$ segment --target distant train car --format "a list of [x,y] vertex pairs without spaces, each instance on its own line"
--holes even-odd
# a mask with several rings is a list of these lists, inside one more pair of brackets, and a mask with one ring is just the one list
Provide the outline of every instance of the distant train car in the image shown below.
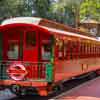
[[86,73],[91,72],[99,71],[100,69],[100,43],[97,39],[92,37],[79,34],[76,34],[80,32],[80,31],[61,24],[44,19],[40,18],[28,17],[20,17],[16,18],[13,18],[6,20],[1,24],[0,29],[0,62],[1,60],[0,67],[0,86],[9,87],[14,94],[21,95],[27,94],[27,91],[32,91],[33,95],[35,93],[44,96],[48,95],[51,92],[60,84],[64,81],[72,78]]

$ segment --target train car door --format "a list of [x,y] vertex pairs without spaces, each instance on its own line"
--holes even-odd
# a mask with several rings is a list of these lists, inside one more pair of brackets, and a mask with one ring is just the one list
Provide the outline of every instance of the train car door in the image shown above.
[[38,48],[37,35],[38,35],[36,29],[31,29],[33,30],[26,30],[24,34],[24,46],[23,59],[24,61],[33,62],[38,62]]
[[37,30],[33,28],[34,29],[26,30],[24,33],[24,41],[23,56],[23,61],[28,63],[30,65],[28,66],[27,67],[27,72],[28,70],[27,79],[35,80],[33,79],[38,79],[38,40],[37,42],[38,38]]

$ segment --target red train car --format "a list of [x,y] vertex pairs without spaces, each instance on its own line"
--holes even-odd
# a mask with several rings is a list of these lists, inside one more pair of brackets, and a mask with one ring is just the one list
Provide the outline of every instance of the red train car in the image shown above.
[[[45,95],[45,96],[49,94],[57,85],[61,84],[64,80],[68,80],[72,78],[73,77],[81,75],[90,72],[94,72],[99,70],[100,68],[100,43],[97,39],[90,36],[82,35],[80,35],[85,34],[76,29],[71,28],[67,26],[41,18],[20,17],[18,18],[13,18],[6,20],[1,24],[0,29],[0,61],[1,59],[0,68],[0,86],[9,87],[10,87],[11,91],[17,94],[18,95],[26,94],[28,90],[33,92],[31,93],[36,93],[42,96]],[[76,33],[82,33],[78,34]]]

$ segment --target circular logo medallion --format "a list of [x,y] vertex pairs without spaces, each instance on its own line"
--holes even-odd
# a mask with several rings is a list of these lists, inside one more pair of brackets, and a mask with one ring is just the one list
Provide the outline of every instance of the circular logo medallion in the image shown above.
[[21,64],[12,64],[8,67],[7,72],[8,74],[12,79],[17,80],[23,80],[27,73],[26,68]]

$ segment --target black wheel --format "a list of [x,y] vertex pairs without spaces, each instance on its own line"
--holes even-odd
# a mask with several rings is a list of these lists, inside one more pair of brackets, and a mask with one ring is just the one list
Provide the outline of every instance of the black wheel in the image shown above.
[[96,70],[96,75],[99,76],[100,76],[100,70]]
[[63,89],[63,85],[62,84],[54,86],[53,90],[56,94],[56,92],[61,92]]
[[3,90],[7,87],[2,86],[0,86],[0,90]]
[[21,96],[26,95],[26,90],[18,85],[12,85],[10,88],[11,92],[18,96]]
[[93,72],[88,76],[88,80],[89,78],[90,80],[96,77],[97,76],[95,72]]
[[54,94],[55,93],[59,90],[58,86],[54,86],[53,89]]
[[64,85],[61,83],[60,85],[59,83],[59,87],[62,92],[64,88]]

